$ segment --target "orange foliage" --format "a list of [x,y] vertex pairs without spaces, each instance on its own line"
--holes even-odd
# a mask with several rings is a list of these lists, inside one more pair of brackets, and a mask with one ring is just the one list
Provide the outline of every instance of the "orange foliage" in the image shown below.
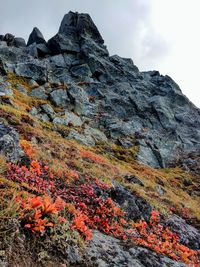
[[32,143],[31,145],[28,141],[24,140],[21,140],[20,142],[20,146],[21,146],[25,153],[28,157],[34,157],[36,152],[32,145]]
[[94,153],[89,151],[83,150],[80,151],[80,156],[83,158],[85,158],[89,159],[94,162],[96,163],[103,164],[107,164],[106,160],[102,157],[98,155],[97,155]]

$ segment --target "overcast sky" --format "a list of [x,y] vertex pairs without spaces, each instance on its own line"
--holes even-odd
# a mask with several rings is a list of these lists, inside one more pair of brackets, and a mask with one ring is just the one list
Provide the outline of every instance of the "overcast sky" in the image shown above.
[[199,29],[200,21],[200,0],[36,0],[32,1],[28,0],[0,0],[0,35],[9,32],[17,36],[23,37],[27,40],[29,34],[36,25],[42,32],[46,39],[50,38],[58,31],[59,25],[65,13],[71,11],[86,12],[90,14],[100,31],[111,54],[117,54],[124,57],[131,57],[140,70],[159,70],[162,75],[168,74],[179,84],[183,92],[196,106],[200,107],[199,69],[200,61],[200,33]]

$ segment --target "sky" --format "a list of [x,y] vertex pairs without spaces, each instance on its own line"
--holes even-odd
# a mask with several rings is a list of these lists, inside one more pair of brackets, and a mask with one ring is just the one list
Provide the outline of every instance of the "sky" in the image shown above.
[[32,29],[35,25],[40,29],[46,39],[47,40],[57,33],[61,21],[64,15],[70,11],[69,10],[89,13],[97,26],[103,37],[111,55],[116,54],[123,57],[131,58],[141,71],[155,70],[159,70],[161,74],[171,76],[180,87],[182,91],[194,104],[200,108],[199,68],[200,60],[200,33],[199,29],[200,21],[200,0],[36,0],[32,1],[28,0],[0,0],[0,35],[9,32],[19,37],[23,37],[27,40]]

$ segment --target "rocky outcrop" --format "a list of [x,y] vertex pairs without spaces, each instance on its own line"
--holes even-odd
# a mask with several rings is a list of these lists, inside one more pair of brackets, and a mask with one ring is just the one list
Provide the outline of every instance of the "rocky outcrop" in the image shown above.
[[[69,12],[64,17],[57,35],[50,39],[47,43],[39,30],[35,27],[29,38],[28,47],[24,47],[24,42],[7,35],[0,39],[7,41],[0,41],[0,70],[2,74],[13,72],[20,76],[35,80],[41,84],[50,83],[49,90],[36,89],[31,94],[50,100],[52,104],[63,108],[64,112],[73,112],[78,115],[80,120],[88,119],[90,128],[98,129],[110,140],[125,147],[138,146],[137,159],[143,163],[157,168],[170,166],[180,158],[183,154],[200,153],[200,112],[182,93],[179,87],[170,77],[160,75],[159,71],[140,72],[131,59],[127,59],[116,56],[109,56],[102,37],[89,15]],[[87,134],[81,133],[81,136],[74,132],[69,137],[78,140],[86,140],[85,143],[92,145],[96,144],[90,140]],[[54,84],[64,85],[54,91]],[[56,118],[61,115],[55,114]]]
[[16,163],[20,162],[25,161],[26,158],[24,153],[19,144],[19,137],[16,131],[11,127],[7,125],[2,121],[0,121],[0,154],[6,157],[10,162]]
[[87,256],[93,264],[90,266],[105,267],[121,267],[125,266],[130,267],[151,267],[149,266],[156,267],[188,267],[185,264],[176,262],[166,257],[159,255],[141,247],[135,246],[128,247],[124,244],[118,240],[112,237],[103,234],[95,230],[94,235],[92,240],[87,247]]

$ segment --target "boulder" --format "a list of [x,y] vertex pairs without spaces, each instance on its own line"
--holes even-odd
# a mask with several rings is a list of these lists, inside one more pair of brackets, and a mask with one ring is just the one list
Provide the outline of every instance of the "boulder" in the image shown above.
[[80,47],[77,35],[75,31],[74,32],[72,31],[68,36],[61,34],[57,34],[52,38],[48,41],[48,46],[52,54],[56,55],[57,54],[68,53],[72,53],[72,54],[81,52],[80,51]]
[[19,48],[26,47],[26,43],[24,39],[19,37],[15,37],[14,40],[14,46],[18,47]]
[[107,267],[151,267],[189,267],[186,264],[179,262],[174,261],[165,256],[155,253],[148,249],[133,245],[126,246],[123,242],[113,237],[104,234],[94,230],[92,240],[88,243],[85,251],[86,257],[88,260],[88,266]]
[[8,33],[4,36],[3,41],[5,41],[6,42],[8,46],[10,46],[14,45],[14,40],[15,36],[9,33]]
[[36,62],[32,61],[33,62],[21,63],[17,64],[15,68],[15,71],[18,76],[27,77],[25,78],[30,78],[36,81],[46,81],[46,70],[44,65],[39,62],[35,61]]
[[19,144],[19,137],[17,132],[11,127],[5,124],[4,122],[0,121],[0,154],[3,154],[9,161],[14,163],[21,162],[26,158],[24,153]]
[[50,99],[53,104],[59,107],[65,108],[63,107],[68,107],[70,103],[70,98],[69,100],[68,95],[66,91],[67,90],[61,89],[58,89],[54,90],[54,91],[50,93]]
[[46,44],[46,42],[42,34],[38,28],[36,27],[34,27],[33,30],[30,35],[28,40],[27,45],[28,46],[34,43],[39,44]]
[[113,180],[113,188],[111,194],[112,199],[117,203],[121,206],[120,207],[127,213],[125,215],[128,219],[136,221],[137,220],[143,219],[147,221],[149,220],[151,215],[152,209],[151,205],[145,200],[142,198],[136,195],[131,194],[128,190],[117,182]]
[[48,97],[47,95],[44,87],[39,87],[37,88],[32,90],[28,95],[32,97],[36,97],[37,98],[46,100]]

